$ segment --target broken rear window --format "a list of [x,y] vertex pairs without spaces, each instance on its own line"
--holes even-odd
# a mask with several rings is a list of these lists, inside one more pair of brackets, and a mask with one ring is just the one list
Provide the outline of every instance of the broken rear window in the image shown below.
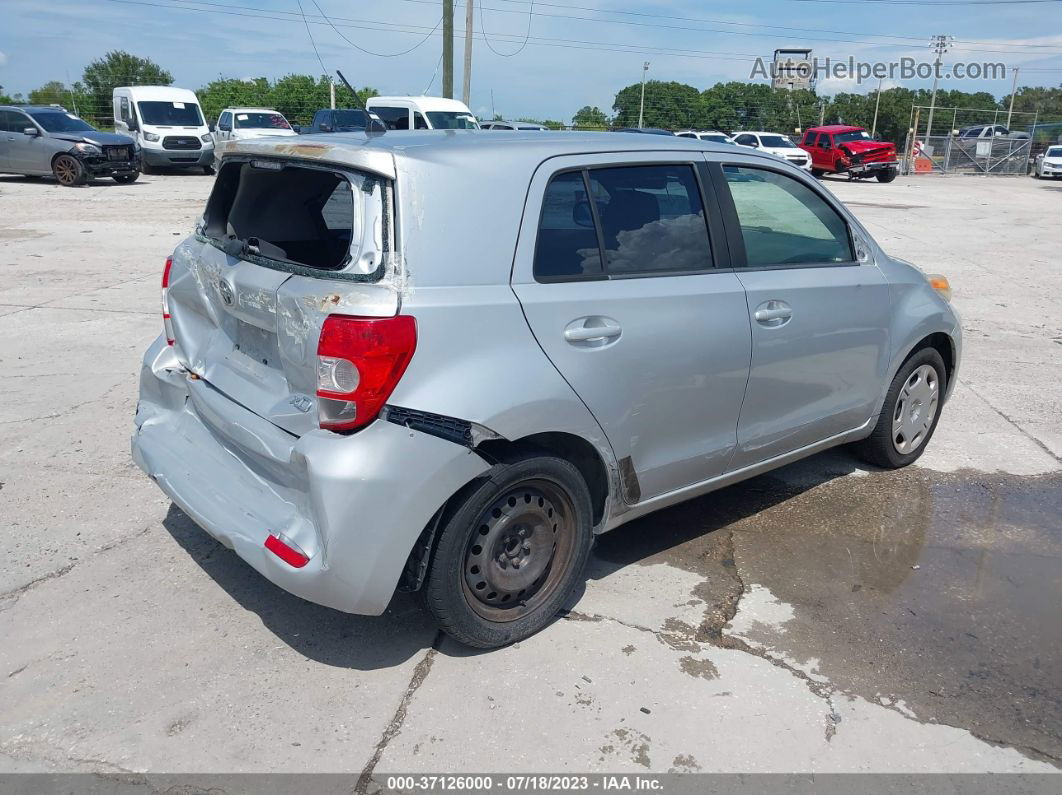
[[386,182],[370,175],[266,160],[224,162],[204,215],[203,234],[226,253],[247,259],[262,258],[275,266],[287,264],[322,270],[345,271],[365,276],[378,273],[387,249],[388,232],[384,211]]

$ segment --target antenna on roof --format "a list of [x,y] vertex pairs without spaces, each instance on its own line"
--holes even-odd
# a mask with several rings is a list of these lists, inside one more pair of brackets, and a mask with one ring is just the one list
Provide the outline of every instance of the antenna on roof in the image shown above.
[[354,96],[354,100],[356,104],[360,103],[361,109],[365,111],[368,120],[368,124],[366,128],[366,133],[371,135],[385,133],[387,129],[381,120],[367,108],[367,106],[355,90],[343,75],[341,71],[337,69],[336,72],[342,82]]

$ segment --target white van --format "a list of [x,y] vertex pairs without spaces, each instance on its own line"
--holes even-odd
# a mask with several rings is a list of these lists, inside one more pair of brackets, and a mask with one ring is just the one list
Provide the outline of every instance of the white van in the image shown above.
[[468,107],[460,101],[446,98],[423,96],[396,96],[388,97],[378,96],[370,98],[366,101],[366,109],[376,114],[388,129],[399,130],[468,129],[480,129],[479,123]]
[[214,153],[214,139],[204,117],[194,92],[181,88],[161,86],[116,87],[113,91],[113,110],[116,131],[133,137],[140,144],[143,173],[150,173],[151,167],[170,167],[177,168],[198,167],[208,174],[213,173]]

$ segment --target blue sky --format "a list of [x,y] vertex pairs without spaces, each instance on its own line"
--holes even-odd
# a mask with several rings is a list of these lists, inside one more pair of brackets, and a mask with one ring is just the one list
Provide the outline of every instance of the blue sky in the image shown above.
[[[951,34],[957,41],[945,61],[1000,61],[1019,68],[1019,85],[1062,85],[1062,2],[960,6],[778,0],[721,3],[651,0],[553,0],[535,4],[527,44],[519,51],[528,27],[529,3],[524,0],[476,0],[484,9],[474,17],[477,35],[485,22],[489,40],[475,39],[471,107],[480,115],[489,115],[492,105],[502,115],[568,119],[584,103],[610,109],[616,90],[639,79],[643,60],[650,61],[650,79],[676,80],[704,88],[720,80],[747,79],[755,56],[769,57],[776,47],[808,46],[820,57],[889,61],[904,56],[929,59],[928,38],[935,33]],[[110,49],[123,49],[154,59],[173,74],[178,85],[193,89],[217,77],[277,77],[291,72],[320,74],[321,68],[294,0],[0,0],[0,83],[6,92],[25,92],[49,80],[76,81],[86,63]],[[329,70],[340,68],[353,83],[392,93],[440,93],[441,73],[432,80],[441,57],[441,29],[428,36],[442,15],[440,0],[312,0],[301,0],[321,59]],[[941,87],[988,91],[998,96],[1010,92],[1010,76],[1001,81],[945,81]],[[877,84],[830,81],[819,93],[871,89]],[[462,39],[456,42],[455,84],[460,95]],[[456,0],[456,28],[463,31],[465,10],[462,0]],[[357,47],[388,55],[406,50],[423,41],[413,52],[396,57],[370,55]],[[350,44],[322,20],[317,5],[336,25]],[[902,84],[916,88],[928,82],[915,80]]]

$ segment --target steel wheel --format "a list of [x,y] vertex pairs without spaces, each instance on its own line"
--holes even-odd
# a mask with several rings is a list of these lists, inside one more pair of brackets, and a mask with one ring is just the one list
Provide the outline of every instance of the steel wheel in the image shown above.
[[535,610],[552,596],[567,570],[575,545],[575,510],[566,492],[549,481],[533,479],[512,486],[495,500],[479,517],[466,549],[464,560],[463,591],[471,609],[485,619],[496,622],[513,621]]
[[892,423],[892,442],[897,452],[906,455],[918,449],[924,442],[936,416],[939,406],[940,391],[937,371],[930,364],[923,364],[915,369],[906,380],[897,397]]
[[84,171],[79,161],[75,158],[69,155],[60,155],[55,161],[53,165],[53,173],[57,180],[64,186],[74,186],[80,184],[83,178]]

